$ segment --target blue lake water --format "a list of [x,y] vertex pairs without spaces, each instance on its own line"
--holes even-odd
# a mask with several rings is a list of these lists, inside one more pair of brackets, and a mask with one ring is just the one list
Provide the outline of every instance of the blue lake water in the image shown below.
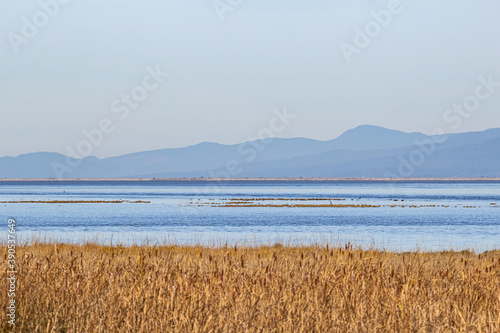
[[[336,243],[349,241],[364,248],[372,246],[394,250],[410,250],[473,249],[480,251],[500,248],[500,182],[404,182],[398,183],[376,182],[290,182],[250,181],[213,182],[179,181],[150,182],[0,182],[0,202],[61,200],[68,201],[115,200],[146,201],[150,203],[0,203],[0,217],[5,223],[5,232],[0,233],[0,239],[6,239],[8,217],[17,220],[17,231],[26,241],[34,236],[63,241],[81,242],[95,240],[106,243],[144,243],[221,243],[245,242],[249,244],[276,242],[306,243],[325,242]],[[249,202],[258,207],[224,207],[227,202]],[[322,205],[327,207],[296,207],[301,204]],[[284,203],[291,207],[275,207]],[[336,203],[351,207],[335,207]],[[315,199],[305,201],[296,199]]]

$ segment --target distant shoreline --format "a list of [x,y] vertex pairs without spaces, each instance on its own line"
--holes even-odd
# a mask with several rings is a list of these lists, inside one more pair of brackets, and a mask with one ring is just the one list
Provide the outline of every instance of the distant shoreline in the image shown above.
[[323,181],[340,182],[500,182],[500,178],[490,178],[484,177],[470,178],[354,178],[332,177],[267,177],[229,178],[212,178],[193,177],[189,178],[69,178],[65,179],[43,178],[0,178],[0,183],[5,182],[237,182],[256,182],[260,181],[293,182],[319,182]]

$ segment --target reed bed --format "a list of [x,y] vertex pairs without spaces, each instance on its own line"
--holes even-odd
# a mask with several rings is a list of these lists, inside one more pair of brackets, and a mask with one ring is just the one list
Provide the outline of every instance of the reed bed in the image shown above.
[[[402,253],[356,249],[349,245],[334,248],[327,246],[255,246],[241,247],[219,246],[109,246],[94,244],[35,243],[17,246],[16,332],[500,332],[500,250],[477,254],[471,251],[415,252]],[[7,304],[7,279],[1,278],[1,305]],[[3,332],[11,332],[4,309],[0,314]],[[0,255],[7,258],[7,246],[2,246]],[[1,262],[2,273],[7,271],[6,259]]]

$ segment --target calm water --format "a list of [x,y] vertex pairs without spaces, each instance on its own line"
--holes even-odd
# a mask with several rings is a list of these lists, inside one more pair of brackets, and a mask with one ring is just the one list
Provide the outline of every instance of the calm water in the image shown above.
[[[0,215],[5,224],[5,232],[0,234],[0,239],[5,239],[7,219],[13,216],[17,221],[17,231],[26,239],[36,234],[59,240],[78,242],[92,240],[117,243],[167,242],[223,242],[246,241],[250,243],[279,241],[305,243],[328,241],[332,242],[347,241],[366,247],[373,244],[377,247],[395,250],[469,248],[480,250],[500,248],[500,182],[460,183],[438,182],[427,183],[319,182],[228,182],[218,183],[192,182],[106,182],[22,183],[0,183],[0,201],[95,200],[143,200],[151,203],[48,204],[44,203],[0,203]],[[236,199],[250,199],[256,205],[283,203],[340,204],[381,206],[368,208],[346,207],[216,207]],[[333,199],[304,201],[294,200],[300,198]],[[280,200],[258,200],[263,198]]]

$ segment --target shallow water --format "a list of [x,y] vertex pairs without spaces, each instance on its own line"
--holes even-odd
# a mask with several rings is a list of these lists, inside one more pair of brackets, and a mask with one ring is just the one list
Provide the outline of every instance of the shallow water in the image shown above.
[[[77,242],[95,240],[102,242],[125,243],[159,242],[202,243],[245,241],[251,244],[273,242],[311,243],[347,241],[365,247],[374,246],[394,250],[413,250],[418,248],[429,250],[472,248],[479,251],[500,248],[500,182],[409,182],[397,183],[375,182],[210,182],[177,182],[8,182],[0,184],[0,201],[46,201],[50,200],[77,201],[143,200],[151,203],[65,203],[59,204],[37,203],[0,203],[0,218],[5,221],[5,232],[0,235],[4,240],[7,230],[7,218],[14,217],[17,222],[17,231],[25,240],[36,234],[53,239]],[[378,206],[369,208],[345,207],[258,207],[263,204],[337,204]],[[249,199],[257,207],[218,207],[231,199]],[[304,201],[292,200],[301,198],[329,199]],[[260,200],[264,198],[281,200]]]

